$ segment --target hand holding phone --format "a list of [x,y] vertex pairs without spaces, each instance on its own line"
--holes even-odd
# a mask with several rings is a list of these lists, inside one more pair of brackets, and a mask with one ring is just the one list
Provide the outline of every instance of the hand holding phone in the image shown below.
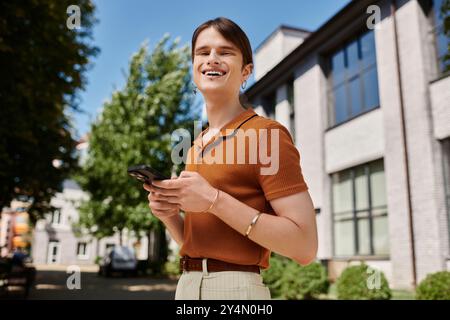
[[[151,185],[153,180],[161,180],[170,179],[156,170],[147,165],[139,165],[135,166],[128,167],[128,174],[134,177],[140,181],[145,183],[143,188],[148,191],[150,187],[146,185]],[[152,192],[148,195],[149,205],[150,209],[151,207],[152,214],[161,219],[166,219],[179,214],[180,210],[178,205],[162,201],[155,196]]]

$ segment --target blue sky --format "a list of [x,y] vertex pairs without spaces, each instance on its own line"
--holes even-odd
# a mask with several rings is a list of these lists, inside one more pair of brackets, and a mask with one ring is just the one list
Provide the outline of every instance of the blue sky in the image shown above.
[[174,40],[177,36],[181,38],[180,45],[190,44],[191,35],[195,28],[206,20],[220,16],[224,16],[238,23],[248,36],[254,49],[274,30],[281,24],[291,25],[313,31],[317,29],[346,4],[350,0],[322,0],[318,1],[304,0],[279,0],[275,1],[241,0],[212,1],[198,0],[168,0],[164,1],[144,0],[95,0],[96,9],[96,16],[99,21],[94,27],[94,44],[102,50],[92,61],[93,65],[86,75],[88,80],[86,90],[80,93],[81,99],[80,106],[87,114],[74,114],[74,124],[77,138],[89,131],[90,124],[101,110],[104,101],[110,97],[114,89],[122,87],[125,79],[124,74],[131,56],[136,52],[144,40],[148,40],[150,49],[160,40],[165,33],[169,33]]

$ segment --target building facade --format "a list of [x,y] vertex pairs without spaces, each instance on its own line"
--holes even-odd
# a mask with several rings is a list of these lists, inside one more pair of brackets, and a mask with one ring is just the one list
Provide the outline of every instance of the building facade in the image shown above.
[[[94,265],[97,261],[98,257],[102,257],[107,253],[109,249],[121,243],[120,238],[120,233],[116,232],[113,236],[97,239],[85,230],[77,230],[76,222],[79,220],[79,212],[77,208],[82,200],[86,200],[88,196],[73,180],[66,180],[63,184],[63,188],[62,192],[57,194],[51,201],[52,207],[58,208],[52,213],[47,214],[45,218],[37,221],[33,234],[32,249],[33,262],[39,264],[76,265]],[[155,233],[151,231],[150,235],[135,235],[124,230],[122,233],[122,245],[134,248],[138,260],[146,260],[150,254],[150,259],[156,259],[157,255],[157,241]],[[87,137],[83,137],[77,147],[80,157],[81,164],[85,161],[89,145]],[[175,241],[171,240],[169,244],[169,249],[173,254],[177,250]],[[175,257],[170,256],[171,260]]]
[[[70,180],[66,180],[63,184],[63,191],[55,196],[52,200],[51,204],[57,209],[52,213],[47,214],[45,219],[38,220],[35,227],[33,237],[32,252],[33,262],[37,264],[78,265],[92,265],[96,263],[96,257],[102,257],[112,247],[120,244],[119,233],[111,237],[106,237],[99,240],[93,237],[88,232],[77,232],[75,225],[78,219],[79,215],[77,208],[81,200],[86,199],[86,195],[74,181]],[[147,237],[143,237],[139,240],[135,237],[130,237],[124,232],[121,244],[135,248],[138,259],[147,259],[147,245],[148,241]]]
[[3,209],[0,215],[0,257],[4,257],[13,254],[15,250],[20,249],[26,251],[28,251],[31,245],[31,239],[29,217],[27,212],[29,204],[26,202],[15,200],[11,202],[9,207]]
[[[301,155],[301,164],[317,213],[319,240],[318,258],[326,265],[331,278],[336,278],[347,265],[362,261],[383,271],[393,288],[411,288],[429,273],[450,269],[450,186],[450,77],[444,57],[448,49],[448,40],[443,33],[439,9],[442,1],[394,0],[368,1],[352,1],[314,32],[308,33],[300,28],[296,33],[283,26],[276,30],[255,52],[255,68],[256,82],[245,92],[258,114],[273,117],[289,129]],[[298,38],[296,47],[292,48],[293,41],[279,40],[287,35]]]

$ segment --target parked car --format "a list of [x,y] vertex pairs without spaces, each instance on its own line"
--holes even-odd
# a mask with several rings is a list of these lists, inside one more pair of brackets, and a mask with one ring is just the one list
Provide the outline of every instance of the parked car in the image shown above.
[[134,249],[129,247],[123,246],[116,246],[104,255],[103,259],[100,262],[99,275],[110,277],[114,273],[118,272],[124,275],[137,275],[137,261]]

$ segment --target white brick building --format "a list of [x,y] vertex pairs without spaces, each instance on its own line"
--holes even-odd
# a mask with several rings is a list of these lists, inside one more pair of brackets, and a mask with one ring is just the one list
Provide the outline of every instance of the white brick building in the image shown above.
[[[86,199],[87,195],[79,187],[73,180],[66,180],[63,185],[63,192],[56,195],[52,200],[52,205],[58,209],[54,212],[47,215],[45,219],[37,221],[34,231],[32,249],[33,263],[40,264],[79,265],[93,265],[97,256],[103,256],[107,251],[109,247],[113,247],[120,243],[119,234],[98,240],[87,233],[77,234],[74,229],[74,223],[78,220],[79,214],[77,207],[79,203],[82,199]],[[147,237],[143,236],[140,240],[140,244],[136,253],[138,259],[147,259]],[[134,247],[137,240],[135,237],[128,237],[125,232],[122,240],[124,245]]]
[[[57,193],[55,197],[51,200],[51,205],[58,209],[55,212],[47,214],[45,219],[37,221],[33,234],[32,251],[33,263],[40,264],[81,265],[93,265],[96,261],[97,256],[103,257],[109,248],[120,244],[120,235],[118,231],[112,236],[103,238],[99,240],[94,237],[87,232],[77,232],[74,227],[79,217],[78,207],[81,201],[87,199],[88,195],[72,180],[66,180],[63,184],[63,189],[61,193]],[[131,247],[135,248],[137,258],[141,260],[147,259],[149,252],[148,248],[149,238],[147,235],[142,235],[138,241],[137,237],[129,234],[125,230],[122,235],[122,244]],[[87,155],[88,145],[87,138],[83,138],[77,146],[77,148],[80,153],[80,164],[85,161]],[[152,231],[150,238],[151,245],[150,250],[150,256],[155,255],[155,235]]]
[[[330,276],[334,278],[348,265],[362,260],[384,271],[393,288],[411,288],[416,278],[417,283],[429,273],[450,268],[449,224],[450,174],[450,73],[445,71],[441,58],[447,49],[445,39],[438,27],[443,23],[436,12],[442,0],[379,1],[361,0],[351,2],[317,30],[309,35],[304,30],[284,27],[277,29],[255,52],[255,82],[245,93],[259,114],[273,117],[290,129],[301,155],[301,166],[318,214],[319,242],[318,258],[328,266]],[[368,15],[365,10],[371,5],[378,5],[380,17],[374,30],[367,28]]]

